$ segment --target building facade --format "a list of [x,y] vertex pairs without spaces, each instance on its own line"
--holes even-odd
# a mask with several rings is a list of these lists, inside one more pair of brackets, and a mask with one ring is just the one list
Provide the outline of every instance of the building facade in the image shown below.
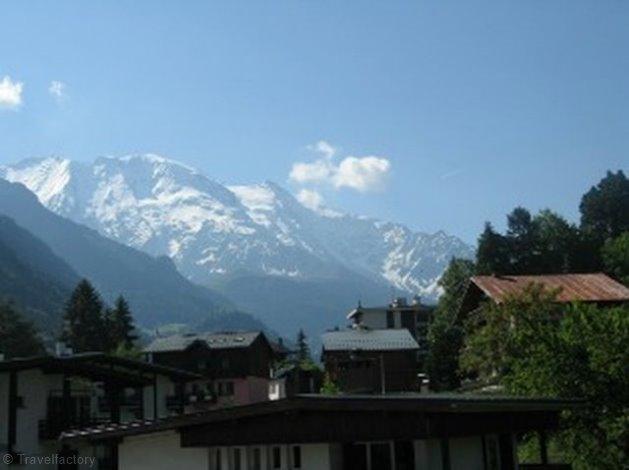
[[[409,395],[402,397],[359,396],[327,397],[313,395],[212,411],[135,426],[121,426],[105,430],[97,428],[65,433],[61,439],[69,444],[114,442],[117,447],[118,470],[157,470],[177,468],[196,470],[510,470],[519,468],[517,456],[517,435],[527,432],[543,431],[540,435],[557,428],[559,412],[574,405],[570,400],[526,399],[494,397]],[[540,469],[562,468],[548,465],[540,454]]]
[[56,465],[42,463],[41,458],[70,454],[82,457],[83,463],[79,468],[95,468],[95,462],[101,463],[99,468],[107,469],[112,456],[108,447],[62,448],[57,440],[62,432],[69,429],[87,426],[166,418],[172,414],[167,405],[168,398],[174,393],[177,385],[199,379],[198,375],[165,367],[155,366],[137,361],[109,356],[99,353],[87,353],[60,357],[50,356],[8,360],[0,362],[0,450],[6,455],[10,455],[16,467],[28,457],[36,460],[22,468],[45,469],[56,468]]

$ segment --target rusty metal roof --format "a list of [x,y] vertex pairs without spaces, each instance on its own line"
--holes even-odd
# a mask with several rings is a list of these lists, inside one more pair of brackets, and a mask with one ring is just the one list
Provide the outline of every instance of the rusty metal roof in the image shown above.
[[531,275],[495,276],[473,276],[470,281],[485,293],[489,297],[496,302],[500,302],[510,295],[517,295],[531,284],[542,284],[546,289],[551,290],[560,289],[556,299],[560,302],[571,302],[575,301],[588,302],[618,302],[629,301],[629,288],[611,278],[603,273],[590,273],[586,274]]

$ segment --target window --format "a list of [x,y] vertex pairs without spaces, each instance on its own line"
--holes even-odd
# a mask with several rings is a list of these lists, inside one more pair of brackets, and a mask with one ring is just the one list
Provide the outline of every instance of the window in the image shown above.
[[386,312],[386,316],[387,328],[390,329],[394,328],[394,312],[389,310],[389,311]]
[[301,447],[299,446],[293,446],[292,449],[292,468],[295,469],[301,469]]
[[236,448],[234,449],[233,450],[233,470],[242,470],[242,463],[241,450],[240,448]]
[[275,469],[280,469],[282,465],[281,460],[281,448],[279,447],[273,447],[272,452],[272,468]]
[[255,448],[253,449],[252,460],[252,470],[261,470],[261,449],[259,448]]
[[376,470],[374,469],[382,470],[391,470],[391,446],[389,442],[385,442],[383,443],[374,443],[370,444],[371,469]]
[[234,383],[232,382],[219,382],[218,385],[218,395],[221,396],[230,396],[234,395]]
[[222,459],[221,450],[220,448],[216,448],[214,453],[214,457],[213,461],[215,470],[222,470]]

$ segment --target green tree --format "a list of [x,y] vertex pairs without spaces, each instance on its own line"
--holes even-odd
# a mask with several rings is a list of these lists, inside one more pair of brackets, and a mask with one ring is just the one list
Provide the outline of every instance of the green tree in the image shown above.
[[426,367],[432,389],[437,391],[452,390],[458,388],[460,384],[460,376],[458,372],[459,355],[463,339],[463,331],[461,322],[457,315],[470,278],[474,273],[475,268],[474,263],[468,260],[453,258],[450,262],[439,282],[439,286],[443,289],[433,320],[429,326],[428,337],[429,350],[426,363]]
[[325,372],[322,386],[320,392],[323,395],[339,395],[341,392],[340,388],[332,378],[329,372]]
[[629,232],[625,232],[617,238],[608,240],[602,248],[602,255],[605,271],[609,274],[625,284],[625,285],[629,286]]
[[628,459],[629,425],[629,375],[626,368],[629,363],[629,307],[601,308],[590,305],[564,305],[554,302],[556,292],[549,292],[538,286],[530,286],[522,296],[510,298],[500,305],[489,304],[472,316],[466,326],[468,333],[461,358],[461,366],[466,372],[476,374],[479,380],[501,384],[507,393],[528,396],[547,396],[584,399],[585,406],[573,409],[563,417],[562,432],[557,436],[563,459],[573,464],[575,469],[620,469]]
[[516,207],[507,217],[507,223],[508,227],[506,237],[507,250],[509,254],[508,259],[509,266],[508,271],[512,273],[530,273],[535,271],[539,260],[539,253],[536,249],[537,243],[537,226],[528,210],[521,207]]
[[4,354],[6,359],[17,357],[24,357],[45,354],[45,349],[36,329],[31,322],[24,319],[12,303],[0,303],[0,353]]
[[106,318],[109,339],[108,340],[110,350],[116,349],[121,345],[126,349],[131,349],[137,337],[135,333],[135,328],[131,311],[128,303],[123,296],[119,296],[116,300],[113,309],[107,311]]
[[484,230],[478,240],[478,245],[476,255],[476,271],[480,274],[511,274],[511,266],[509,256],[509,246],[506,238],[495,231],[490,223],[486,222]]
[[535,236],[533,250],[536,254],[535,263],[531,271],[538,274],[550,273],[571,272],[580,270],[578,257],[579,243],[579,232],[576,226],[567,222],[563,217],[549,210],[542,210],[534,217],[533,222],[535,226]]
[[103,303],[98,293],[88,281],[84,279],[79,282],[66,305],[64,313],[64,327],[60,338],[76,352],[97,351],[104,351],[108,345],[108,337],[104,318]]
[[595,186],[590,189],[582,198],[580,205],[581,219],[581,228],[597,238],[602,243],[611,238],[616,238],[624,232],[629,231],[629,181],[621,169],[615,173],[608,171],[606,176]]
[[307,341],[307,337],[303,329],[300,329],[297,336],[297,356],[296,358],[298,363],[306,363],[312,361],[310,353],[310,349]]

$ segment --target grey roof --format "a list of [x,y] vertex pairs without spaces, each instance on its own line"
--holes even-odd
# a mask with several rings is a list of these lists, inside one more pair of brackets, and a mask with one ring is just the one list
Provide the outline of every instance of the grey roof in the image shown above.
[[358,328],[328,332],[322,335],[323,349],[327,351],[366,350],[373,351],[412,350],[419,349],[419,345],[407,329],[377,329]]
[[199,341],[211,349],[245,348],[250,346],[262,332],[257,331],[255,332],[235,332],[213,333],[185,334],[181,334],[157,338],[143,350],[146,352],[158,352],[181,351],[186,349],[192,344]]

